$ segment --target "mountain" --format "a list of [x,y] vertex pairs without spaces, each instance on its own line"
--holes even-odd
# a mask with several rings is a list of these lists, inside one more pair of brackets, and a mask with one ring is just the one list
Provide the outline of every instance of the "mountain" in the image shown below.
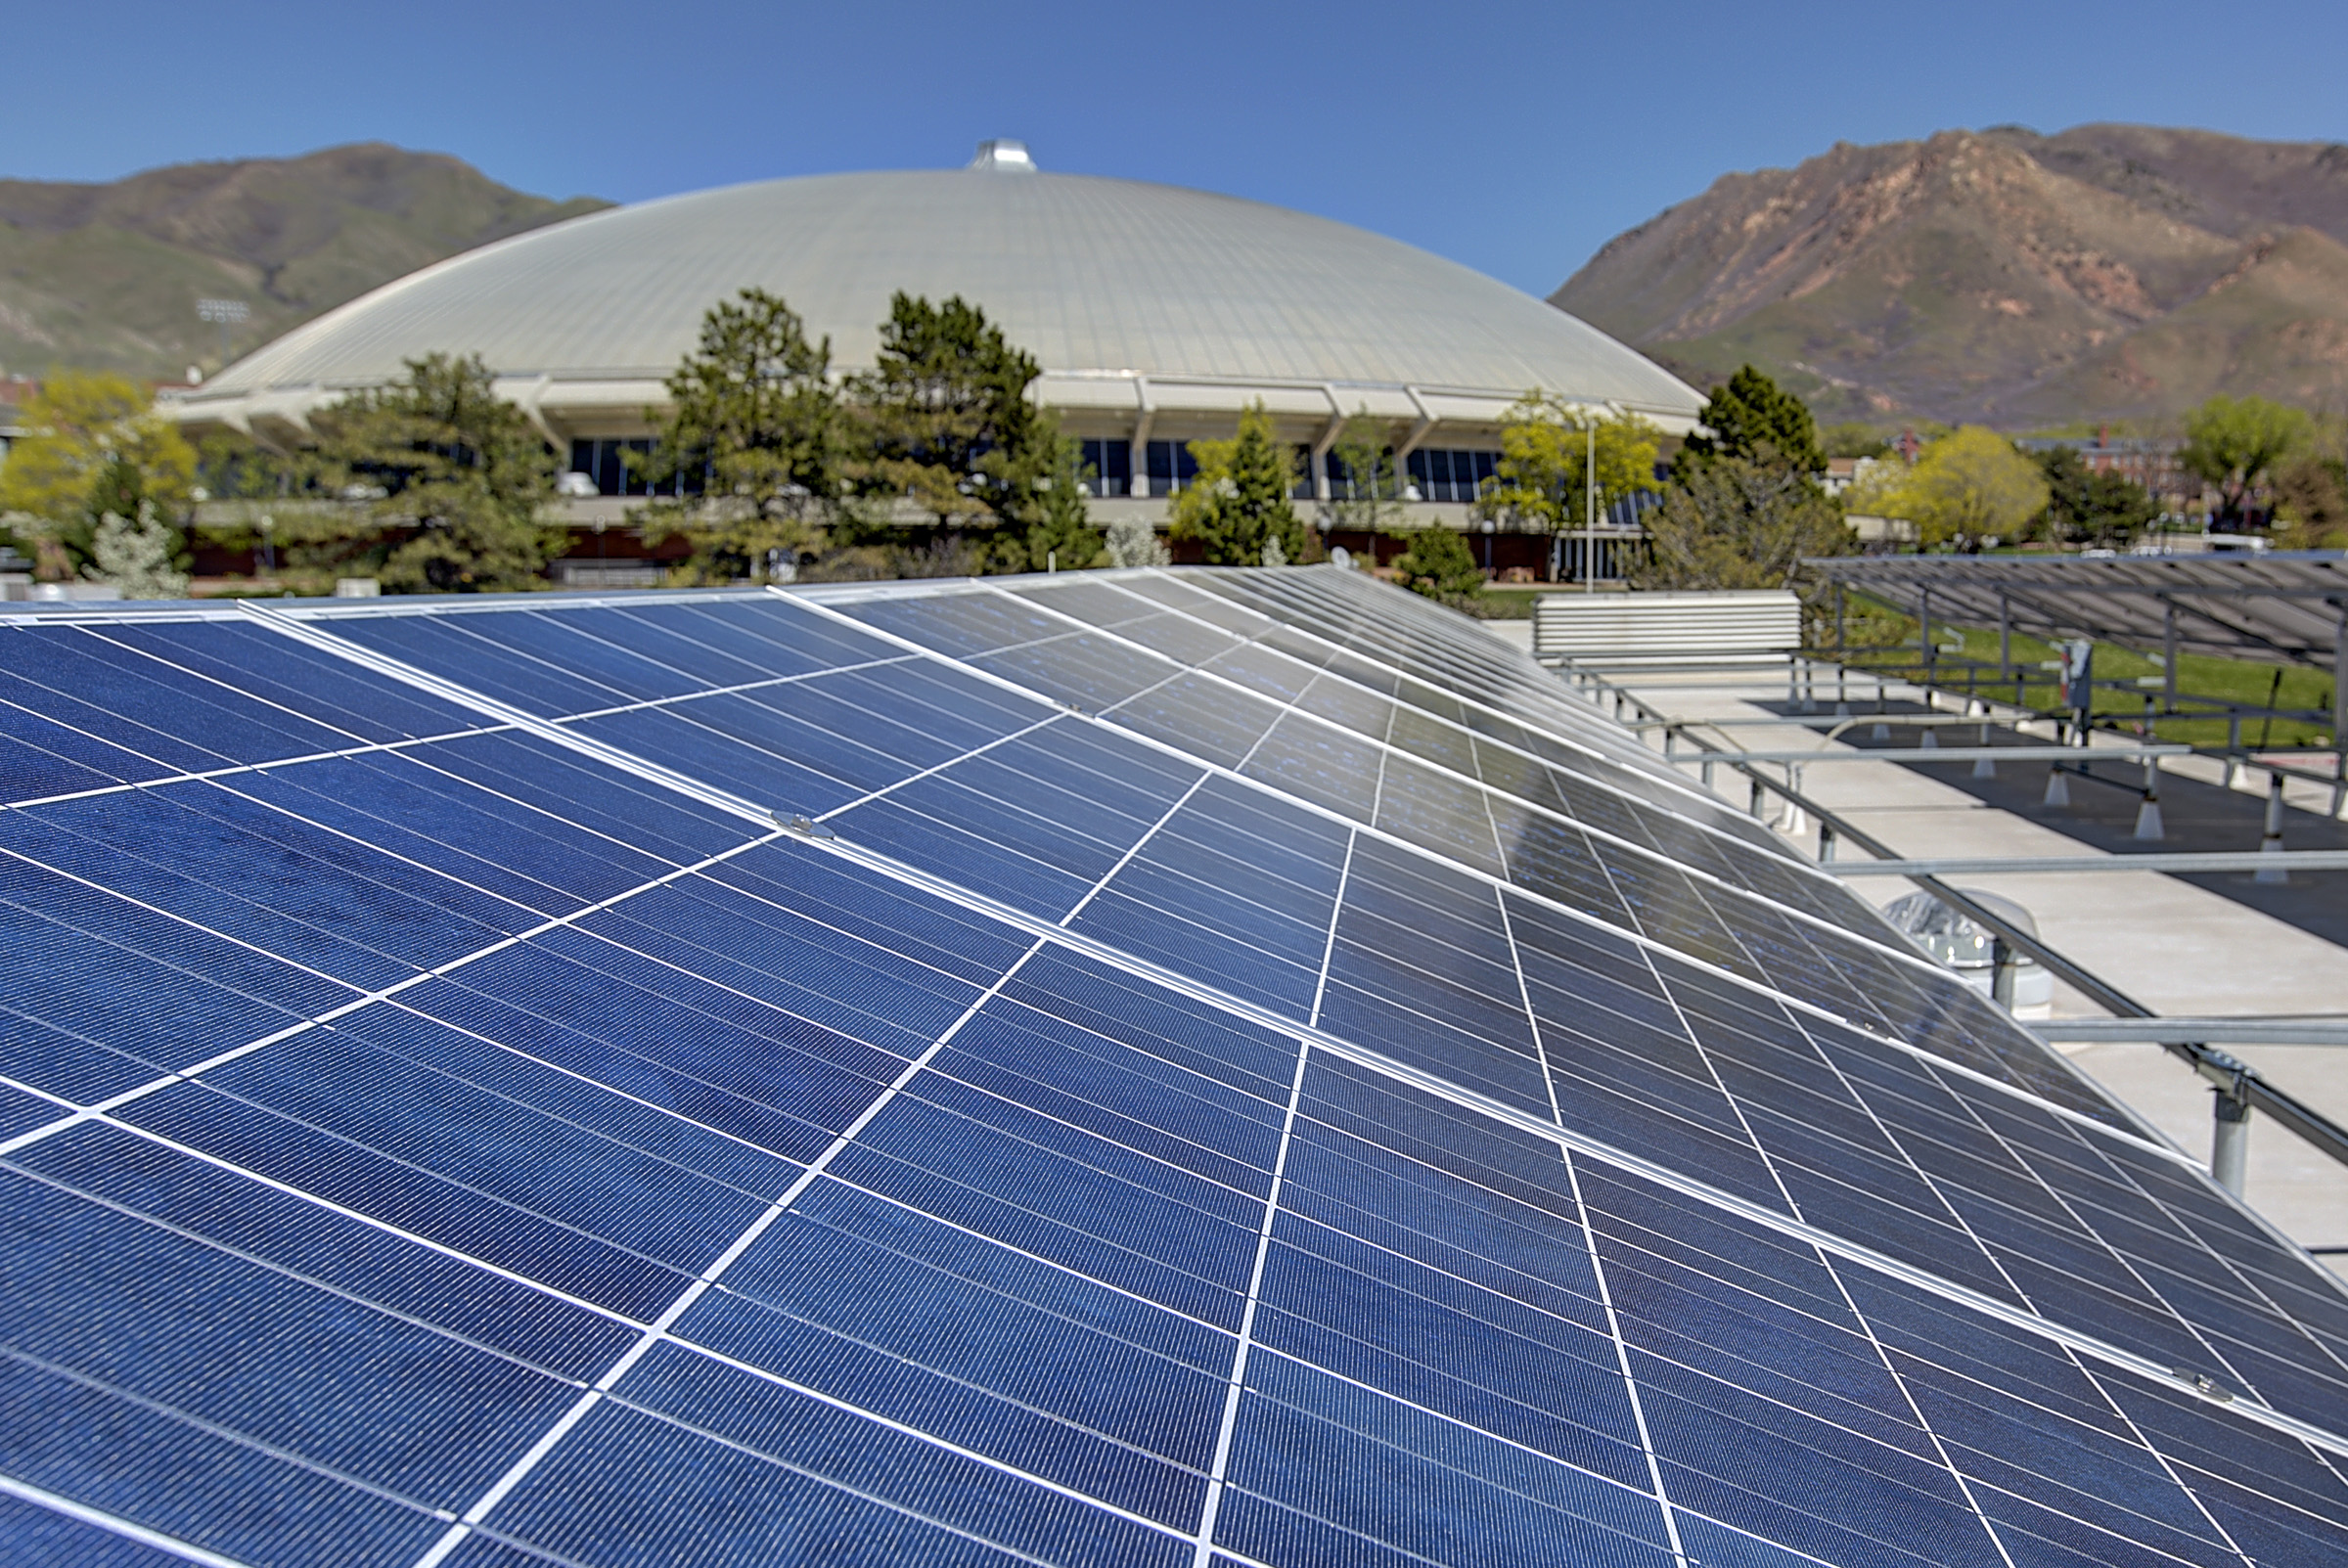
[[2201,131],[2094,124],[2048,136],[2020,128],[1943,132],[1924,141],[1836,148],[1794,168],[1734,174],[1608,243],[1551,300],[1705,385],[1748,360],[1778,376],[1829,418],[1913,417],[2015,427],[2112,418],[2163,419],[2216,392],[2258,393],[2319,407],[2348,407],[2348,146],[2257,142]]
[[107,185],[0,180],[0,368],[35,376],[54,365],[122,371],[145,378],[177,380],[191,364],[215,372],[220,366],[219,328],[197,318],[199,298],[244,299],[250,319],[230,331],[230,354],[241,353],[361,292],[447,255],[608,205],[585,197],[560,202],[511,190],[453,157],[366,143],[293,157],[183,164],[147,171]]

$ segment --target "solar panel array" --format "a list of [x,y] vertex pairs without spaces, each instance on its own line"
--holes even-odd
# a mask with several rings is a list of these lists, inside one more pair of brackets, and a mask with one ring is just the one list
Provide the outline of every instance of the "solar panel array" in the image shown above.
[[830,590],[21,614],[0,628],[0,906],[11,957],[0,1031],[0,1550],[10,1561],[451,1564],[893,1563],[1982,1565],[2348,1563],[2348,1296],[2128,1113],[1849,898],[1472,625],[1353,573],[1143,571]]

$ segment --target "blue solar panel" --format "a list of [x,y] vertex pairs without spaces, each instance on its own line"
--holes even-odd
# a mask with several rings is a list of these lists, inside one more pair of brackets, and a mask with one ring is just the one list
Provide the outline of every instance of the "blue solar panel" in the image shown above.
[[1731,813],[1671,779],[1502,649],[1407,597],[1318,571],[1116,573],[985,585],[18,616],[0,728],[0,918],[14,958],[0,1022],[0,1553],[15,1562],[458,1563],[1796,1564],[2348,1563],[2348,1294],[2067,1066]]

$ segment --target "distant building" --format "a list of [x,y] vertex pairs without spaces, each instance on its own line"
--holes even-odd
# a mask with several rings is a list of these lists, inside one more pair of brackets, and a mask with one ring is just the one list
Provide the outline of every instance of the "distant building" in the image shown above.
[[18,376],[0,376],[0,464],[5,464],[12,443],[28,433],[23,423],[24,408],[39,394],[40,384],[37,381]]
[[2016,443],[2023,451],[2038,453],[2064,447],[2076,451],[2091,473],[2115,472],[2136,482],[2157,501],[2165,513],[2181,516],[2190,512],[2208,513],[2210,499],[2203,481],[2184,468],[2180,456],[2184,444],[2177,440],[2114,438],[2104,426],[2091,438],[2027,438]]
[[[229,426],[275,446],[301,445],[314,410],[403,374],[403,361],[432,350],[480,354],[572,473],[564,504],[574,527],[618,523],[644,488],[624,458],[648,445],[668,400],[664,381],[697,340],[704,311],[752,285],[787,297],[843,373],[872,364],[892,291],[971,299],[1043,365],[1029,395],[1056,413],[1094,470],[1095,517],[1164,519],[1170,498],[1196,477],[1190,441],[1232,434],[1242,408],[1259,403],[1302,458],[1298,498],[1331,502],[1351,482],[1333,449],[1349,418],[1365,413],[1382,427],[1405,480],[1408,522],[1470,526],[1469,507],[1499,459],[1501,424],[1514,400],[1536,388],[1574,404],[1639,414],[1673,435],[1695,427],[1703,396],[1635,351],[1529,294],[1395,241],[1314,216],[1211,194],[1111,179],[1041,173],[1018,144],[993,142],[967,170],[817,176],[745,185],[597,212],[445,260],[337,308],[161,403],[191,432]],[[1549,542],[1502,527],[1477,543],[1493,569],[1546,567]]]

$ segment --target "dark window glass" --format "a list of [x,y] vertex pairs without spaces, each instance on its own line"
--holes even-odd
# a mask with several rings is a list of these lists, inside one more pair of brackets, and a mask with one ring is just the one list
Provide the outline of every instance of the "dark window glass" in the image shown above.
[[1150,494],[1154,497],[1169,496],[1189,485],[1197,476],[1197,465],[1186,442],[1170,441],[1150,441],[1148,445],[1148,473]]
[[1131,490],[1131,442],[1124,440],[1106,440],[1089,439],[1083,442],[1083,460],[1094,471],[1087,483],[1088,492],[1096,497],[1126,496]]

